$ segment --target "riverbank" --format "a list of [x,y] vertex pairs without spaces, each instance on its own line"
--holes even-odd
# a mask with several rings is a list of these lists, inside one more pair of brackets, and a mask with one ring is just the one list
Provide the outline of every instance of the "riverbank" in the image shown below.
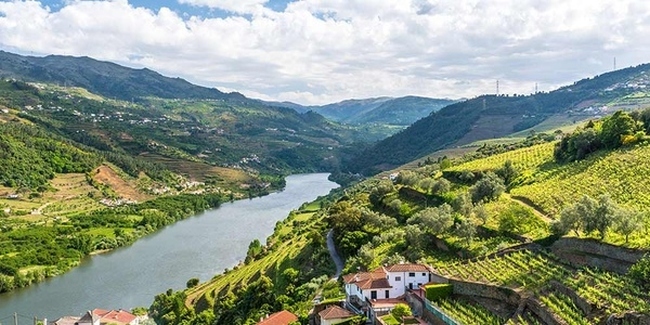
[[266,245],[260,247],[250,246],[244,263],[215,275],[211,280],[185,290],[165,292],[157,295],[150,309],[150,315],[160,324],[176,324],[184,321],[206,323],[231,324],[258,321],[260,316],[266,313],[287,308],[302,318],[306,317],[312,307],[310,300],[316,292],[321,292],[321,298],[326,299],[339,298],[342,293],[336,281],[329,281],[340,269],[331,258],[326,238],[329,230],[326,219],[326,208],[337,196],[325,196],[302,206],[276,225],[273,233],[268,239]]
[[[318,196],[326,194],[337,185],[327,180],[327,173],[288,176],[286,189],[260,198],[223,203],[219,208],[204,212],[167,226],[161,231],[156,232],[135,241],[132,245],[87,258],[77,267],[62,275],[47,280],[41,284],[0,295],[0,315],[16,311],[26,315],[52,318],[90,308],[130,308],[150,305],[154,295],[170,288],[177,290],[184,288],[188,279],[196,277],[204,281],[227,268],[231,268],[245,258],[247,247],[253,239],[264,239],[272,233],[276,222],[285,218],[291,210],[299,207],[303,202],[313,200]],[[36,314],[33,310],[33,306],[42,307]]]

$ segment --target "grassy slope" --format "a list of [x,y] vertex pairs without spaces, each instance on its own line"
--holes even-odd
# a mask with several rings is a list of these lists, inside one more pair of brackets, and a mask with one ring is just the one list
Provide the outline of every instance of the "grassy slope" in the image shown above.
[[[465,170],[474,171],[496,170],[509,160],[520,170],[522,175],[514,183],[520,183],[509,191],[512,197],[528,203],[544,214],[555,218],[563,208],[570,205],[585,194],[594,197],[605,194],[610,195],[614,201],[628,209],[644,212],[649,212],[650,198],[647,189],[650,185],[650,180],[646,177],[650,172],[648,161],[650,157],[650,144],[642,144],[613,151],[602,151],[594,154],[582,161],[560,165],[554,162],[553,155],[554,143],[548,143],[472,161],[452,167],[447,171],[456,172]],[[631,236],[631,246],[650,247],[650,243],[641,232]],[[611,233],[606,240],[613,243],[622,244],[623,238]],[[645,223],[650,225],[650,218],[646,218]]]
[[[281,294],[287,284],[282,272],[290,267],[300,271],[305,266],[300,263],[314,263],[305,254],[310,250],[306,247],[312,243],[313,238],[310,232],[315,229],[322,229],[325,224],[323,211],[320,210],[320,204],[318,200],[303,206],[300,210],[292,212],[289,217],[277,225],[274,234],[267,240],[268,252],[263,257],[255,259],[248,263],[242,263],[231,270],[227,269],[224,273],[217,275],[211,280],[186,290],[187,297],[185,301],[186,307],[192,309],[198,313],[212,308],[219,297],[234,291],[237,287],[248,285],[259,278],[263,274],[270,277],[275,284],[276,294]],[[305,314],[309,308],[309,304],[302,303],[292,311],[298,314]]]

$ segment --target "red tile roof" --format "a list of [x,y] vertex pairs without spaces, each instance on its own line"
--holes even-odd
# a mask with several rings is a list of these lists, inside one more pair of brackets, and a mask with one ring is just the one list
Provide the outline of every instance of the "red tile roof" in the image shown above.
[[343,319],[348,318],[354,316],[351,312],[336,305],[332,305],[330,306],[329,306],[318,314],[321,318],[325,320],[336,319]]
[[258,325],[287,325],[293,322],[298,321],[298,317],[290,312],[284,310],[273,314],[261,321],[256,324]]
[[102,317],[104,315],[109,313],[110,312],[109,310],[105,310],[97,308],[92,310],[92,314],[95,315]]
[[361,289],[393,288],[387,280],[387,276],[383,268],[379,268],[371,272],[362,272],[354,274],[348,274],[343,277],[345,283],[350,284],[355,284]]
[[115,323],[116,324],[129,324],[134,321],[138,317],[128,312],[123,310],[111,310],[109,311],[101,309],[94,309],[92,312],[94,316],[100,317],[100,323],[103,324]]
[[430,268],[427,266],[419,264],[410,264],[404,263],[406,264],[397,264],[386,267],[387,272],[430,272]]

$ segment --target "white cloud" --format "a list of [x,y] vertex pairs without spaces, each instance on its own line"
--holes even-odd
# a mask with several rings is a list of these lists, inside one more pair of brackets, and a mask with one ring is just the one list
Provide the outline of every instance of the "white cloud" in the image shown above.
[[132,7],[126,0],[107,1],[71,1],[55,12],[36,1],[0,2],[0,47],[25,53],[84,55],[134,66],[146,66],[168,75],[180,76],[197,83],[231,89],[266,99],[292,100],[304,103],[323,103],[354,97],[417,95],[437,97],[470,97],[494,91],[496,78],[501,80],[501,91],[508,93],[530,93],[537,81],[542,91],[611,69],[612,59],[616,55],[619,67],[647,62],[650,51],[650,2],[638,0],[592,0],[586,6],[582,0],[473,0],[457,1],[435,0],[303,0],[290,3],[282,13],[264,7],[266,0],[179,0],[185,3],[230,11],[237,14],[224,18],[186,17],[164,7],[158,10]]
[[200,6],[219,9],[236,13],[253,13],[259,11],[263,8],[264,4],[268,2],[268,0],[178,0],[179,3],[183,4],[187,4],[195,6]]

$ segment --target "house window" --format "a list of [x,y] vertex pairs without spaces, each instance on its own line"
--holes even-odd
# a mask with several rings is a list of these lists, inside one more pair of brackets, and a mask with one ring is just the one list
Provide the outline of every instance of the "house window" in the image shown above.
[[377,298],[377,291],[373,290],[372,292],[371,290],[371,299],[376,300]]
[[426,276],[426,273],[422,273],[422,276]]
[[409,273],[409,277],[415,277],[415,273],[413,272],[411,273]]
[[400,276],[396,276],[395,279],[395,281],[401,281],[401,277]]
[[390,293],[389,295],[389,290],[385,290],[385,299],[389,299]]

